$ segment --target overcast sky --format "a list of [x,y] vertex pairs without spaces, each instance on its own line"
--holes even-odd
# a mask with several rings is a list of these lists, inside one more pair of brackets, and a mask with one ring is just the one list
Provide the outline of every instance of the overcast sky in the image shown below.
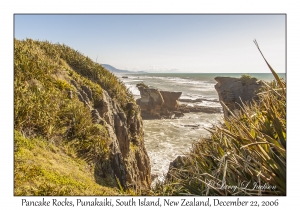
[[109,64],[119,69],[136,71],[141,70],[151,72],[194,72],[215,73],[226,72],[239,73],[270,72],[254,44],[253,39],[257,40],[266,58],[274,69],[278,72],[285,72],[286,15],[279,15],[182,15],[62,15],[21,15],[15,14],[14,19],[15,38],[20,39],[30,38],[36,40],[47,40],[53,43],[65,44],[89,57],[93,60],[105,64]]

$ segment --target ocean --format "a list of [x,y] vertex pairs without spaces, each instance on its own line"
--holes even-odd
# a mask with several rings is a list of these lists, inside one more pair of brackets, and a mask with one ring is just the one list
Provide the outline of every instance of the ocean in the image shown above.
[[[151,165],[151,173],[153,177],[156,177],[153,183],[157,180],[163,180],[169,168],[169,165],[177,156],[186,154],[191,148],[193,142],[198,141],[209,134],[206,128],[213,127],[211,125],[222,122],[223,113],[217,113],[211,114],[198,112],[198,113],[193,112],[191,113],[185,113],[183,117],[175,119],[143,120],[145,146],[149,156]],[[150,87],[160,90],[169,91],[182,92],[180,99],[202,99],[202,101],[197,103],[179,102],[185,103],[189,106],[197,105],[215,107],[222,107],[218,101],[218,95],[214,87],[217,82],[213,79],[218,76],[241,78],[242,74],[232,73],[190,73],[186,74],[182,73],[151,73],[147,74],[116,74],[119,78],[127,87],[132,93],[136,99],[140,98],[140,92],[135,85],[142,82]],[[246,74],[265,81],[271,81],[275,77],[270,73]],[[286,78],[285,74],[279,74],[279,77]]]

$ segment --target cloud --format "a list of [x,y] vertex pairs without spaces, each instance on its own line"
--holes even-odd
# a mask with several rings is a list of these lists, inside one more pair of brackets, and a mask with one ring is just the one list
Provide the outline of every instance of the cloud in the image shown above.
[[172,67],[168,67],[163,65],[151,65],[146,71],[154,73],[172,73],[176,72],[174,73],[180,72],[180,69]]

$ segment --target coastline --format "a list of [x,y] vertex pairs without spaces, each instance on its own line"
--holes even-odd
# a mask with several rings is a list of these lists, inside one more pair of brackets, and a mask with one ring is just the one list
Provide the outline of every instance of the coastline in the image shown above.
[[[198,112],[194,112],[184,113],[184,116],[172,119],[143,119],[145,139],[145,146],[149,156],[152,171],[150,175],[158,180],[163,181],[169,169],[170,163],[175,160],[177,156],[181,156],[190,151],[193,143],[198,141],[202,138],[206,137],[209,133],[206,129],[221,122],[223,117],[223,111],[216,113],[204,113],[200,111]],[[129,74],[121,79],[130,90],[138,83],[143,82],[148,85],[159,90],[163,90],[174,91],[181,89],[182,91],[182,95],[178,100],[179,105],[191,108],[198,106],[208,108],[221,108],[218,94],[214,87],[217,83],[214,78],[220,75],[228,77],[239,78],[242,74],[231,74],[228,73],[224,74],[143,74],[135,75]],[[267,82],[271,80],[273,76],[271,73],[264,73],[260,74],[250,74],[253,75],[260,75],[260,79],[266,78]],[[198,94],[195,94],[198,84],[204,89],[198,89]],[[136,94],[140,91],[135,91],[134,94],[137,100],[140,96]],[[280,74],[281,77],[285,78],[285,74]],[[152,180],[152,186],[156,181],[157,180]],[[163,84],[159,83],[164,80]],[[187,91],[192,90],[191,93]]]

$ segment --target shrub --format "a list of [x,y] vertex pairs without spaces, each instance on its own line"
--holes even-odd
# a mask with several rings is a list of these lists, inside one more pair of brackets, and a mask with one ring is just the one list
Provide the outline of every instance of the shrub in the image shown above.
[[136,84],[136,87],[140,87],[149,88],[147,85],[142,82],[143,83],[140,83]]
[[[85,86],[90,89],[92,98],[90,103],[99,102],[102,97],[102,85],[106,88],[109,94],[124,108],[132,98],[124,84],[118,83],[118,79],[100,65],[95,63],[78,52],[64,45],[46,43],[29,39],[21,41],[15,39],[14,46],[14,128],[16,133],[15,140],[16,155],[15,172],[15,193],[19,195],[54,195],[69,194],[92,193],[92,190],[82,190],[88,186],[83,183],[77,185],[74,179],[61,171],[57,172],[51,172],[51,166],[43,167],[42,158],[36,159],[36,163],[29,171],[27,162],[33,160],[35,155],[43,154],[56,159],[60,158],[66,168],[74,166],[63,161],[64,157],[76,163],[85,160],[83,165],[94,165],[107,161],[109,152],[108,143],[110,139],[104,125],[94,125],[89,107],[80,101],[76,95],[77,89],[71,84],[71,80],[80,87]],[[40,178],[32,186],[29,179],[35,174]],[[99,189],[95,187],[96,183],[89,184],[99,194]],[[30,148],[19,142],[33,143]],[[93,178],[88,178],[88,182],[92,182]],[[73,97],[68,94],[73,91]],[[62,189],[58,188],[61,183]],[[56,155],[51,152],[61,154]]]

